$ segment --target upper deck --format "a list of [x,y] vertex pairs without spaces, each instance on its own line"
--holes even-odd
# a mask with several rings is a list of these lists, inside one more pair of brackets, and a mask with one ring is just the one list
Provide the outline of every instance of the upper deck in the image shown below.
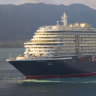
[[89,30],[94,31],[96,31],[96,29],[91,27],[89,24],[85,23],[74,23],[76,24],[65,25],[67,26],[61,25],[54,25],[44,26],[40,27],[37,31],[38,32],[51,31],[49,32],[54,31],[60,31],[58,32],[63,31],[91,31]]

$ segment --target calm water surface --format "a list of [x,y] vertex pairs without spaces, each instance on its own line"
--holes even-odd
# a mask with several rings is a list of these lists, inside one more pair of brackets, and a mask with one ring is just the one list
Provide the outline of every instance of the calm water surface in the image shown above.
[[15,68],[5,61],[11,53],[13,57],[14,57],[20,54],[23,54],[24,50],[23,48],[9,48],[5,49],[4,48],[0,49],[0,96],[96,96],[96,78],[69,78],[59,79],[39,80],[35,80],[27,81],[25,80],[23,75],[15,69]]

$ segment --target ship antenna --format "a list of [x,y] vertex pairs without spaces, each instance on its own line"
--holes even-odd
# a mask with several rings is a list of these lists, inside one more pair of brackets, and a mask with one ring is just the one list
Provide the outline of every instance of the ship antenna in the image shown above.
[[55,21],[57,22],[57,27],[59,25],[59,21]]
[[67,26],[67,16],[65,12],[61,18],[61,22],[65,25],[63,26]]

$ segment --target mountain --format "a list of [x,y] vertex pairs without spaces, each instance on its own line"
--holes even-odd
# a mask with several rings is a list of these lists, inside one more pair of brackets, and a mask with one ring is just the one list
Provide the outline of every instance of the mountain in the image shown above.
[[22,40],[20,41],[26,40],[30,40],[32,36],[36,30],[39,26],[48,25],[55,25],[57,20],[61,20],[61,17],[65,11],[68,16],[68,22],[70,23],[81,22],[85,22],[91,24],[92,27],[96,27],[96,10],[92,9],[87,6],[80,4],[73,4],[69,6],[59,5],[51,5],[40,3],[36,4],[31,4],[13,5],[0,5],[0,41],[13,41]]

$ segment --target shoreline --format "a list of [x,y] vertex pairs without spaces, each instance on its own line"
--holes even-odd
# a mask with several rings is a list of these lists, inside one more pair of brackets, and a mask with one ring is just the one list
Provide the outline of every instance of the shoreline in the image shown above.
[[0,48],[24,48],[24,42],[26,42],[22,40],[18,40],[16,41],[0,41]]

